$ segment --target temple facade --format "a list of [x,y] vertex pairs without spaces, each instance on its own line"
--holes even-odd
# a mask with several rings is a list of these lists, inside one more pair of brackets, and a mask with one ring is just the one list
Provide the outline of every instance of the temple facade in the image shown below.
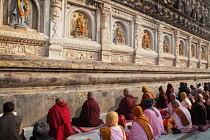
[[123,88],[129,88],[131,92],[136,98],[139,103],[142,95],[141,88],[145,84],[156,95],[159,86],[163,85],[165,88],[168,82],[174,83],[174,86],[177,91],[180,80],[194,85],[197,83],[210,82],[210,2],[207,0],[0,0],[0,99],[0,105],[7,101],[14,101],[17,107],[17,111],[23,118],[24,126],[28,126],[44,118],[48,110],[58,96],[64,97],[70,108],[72,113],[72,117],[77,116],[81,109],[81,105],[85,100],[87,91],[93,91],[100,105],[102,113],[104,112],[116,109],[122,96],[122,92]]

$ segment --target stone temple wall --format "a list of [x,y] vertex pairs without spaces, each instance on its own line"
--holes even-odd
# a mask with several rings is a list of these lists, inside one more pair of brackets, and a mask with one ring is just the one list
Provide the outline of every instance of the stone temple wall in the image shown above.
[[[206,82],[210,82],[209,59],[209,48],[210,36],[208,10],[204,11],[208,4],[204,2],[194,4],[194,9],[190,4],[186,5],[186,9],[179,8],[180,6],[169,2],[163,1],[157,2],[154,0],[149,2],[126,0],[122,1],[114,0],[51,0],[47,1],[35,0],[27,0],[28,4],[22,1],[21,5],[22,11],[20,12],[17,7],[18,0],[0,0],[0,107],[7,101],[14,101],[16,105],[16,110],[23,119],[23,125],[28,126],[45,119],[49,108],[54,104],[54,100],[58,97],[63,97],[68,104],[71,110],[72,117],[79,115],[83,103],[86,99],[86,95],[88,91],[93,91],[102,111],[100,112],[106,112],[117,108],[122,97],[122,89],[128,88],[131,94],[135,96],[138,104],[140,103],[142,94],[141,87],[145,85],[148,86],[150,91],[157,95],[160,84],[166,89],[166,85],[171,82],[177,92],[180,81],[186,81],[188,85]],[[200,5],[204,10],[199,11]],[[183,0],[181,4],[185,3]]]

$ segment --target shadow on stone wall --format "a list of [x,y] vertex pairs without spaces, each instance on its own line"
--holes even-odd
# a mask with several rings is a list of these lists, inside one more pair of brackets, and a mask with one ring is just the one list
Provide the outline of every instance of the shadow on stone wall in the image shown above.
[[108,112],[112,111],[116,111],[119,106],[120,102],[124,97],[123,96],[119,96],[121,97],[116,98],[115,103],[115,105],[109,108],[108,111]]

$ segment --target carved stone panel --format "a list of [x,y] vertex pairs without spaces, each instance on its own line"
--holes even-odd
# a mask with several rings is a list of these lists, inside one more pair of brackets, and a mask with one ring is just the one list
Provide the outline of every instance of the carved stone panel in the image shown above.
[[123,62],[132,63],[133,57],[132,55],[126,54],[113,54],[111,57],[111,62]]
[[43,46],[32,45],[24,44],[19,44],[7,42],[1,42],[0,45],[0,54],[15,55],[23,55],[38,56],[45,56],[45,50]]
[[87,60],[98,61],[99,59],[99,54],[98,52],[94,52],[82,51],[78,50],[64,49],[63,52],[63,57],[66,59],[72,59],[83,60]]

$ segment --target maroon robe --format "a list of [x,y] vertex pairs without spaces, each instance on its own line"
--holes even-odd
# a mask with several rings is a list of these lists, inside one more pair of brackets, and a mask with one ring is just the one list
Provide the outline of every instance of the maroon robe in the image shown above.
[[172,84],[169,83],[167,86],[166,94],[167,94],[168,99],[168,103],[171,102],[170,98],[170,94],[175,92],[174,91]]
[[80,115],[79,118],[73,118],[72,121],[72,125],[83,127],[90,127],[99,126],[101,124],[102,120],[100,118],[100,109],[98,103],[93,99],[95,98],[87,98],[89,99],[85,101],[82,107],[82,110]]
[[72,133],[72,128],[70,120],[70,112],[69,108],[68,108],[66,103],[62,102],[59,102],[56,104],[49,110],[47,118],[47,123],[48,123],[50,127],[50,131],[49,131],[48,135],[53,135],[55,139],[60,140],[66,140]]
[[157,107],[160,108],[167,108],[168,102],[168,98],[165,92],[163,91],[161,92],[160,92],[158,101],[157,102]]
[[132,111],[135,106],[136,106],[136,102],[134,97],[132,95],[128,94],[128,95],[124,97],[121,101],[117,110],[115,111],[120,115],[124,115],[126,120],[133,120],[135,117]]

